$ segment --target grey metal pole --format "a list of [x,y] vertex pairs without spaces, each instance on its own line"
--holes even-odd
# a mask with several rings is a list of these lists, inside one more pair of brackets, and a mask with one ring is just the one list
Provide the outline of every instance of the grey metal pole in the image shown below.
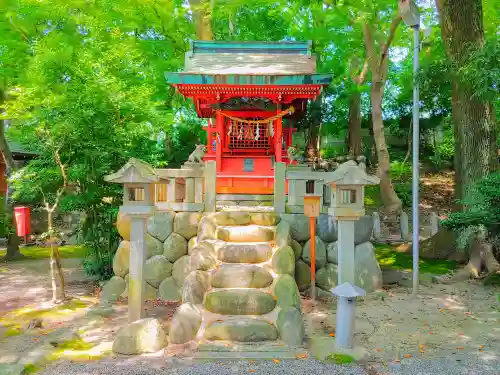
[[413,265],[413,296],[417,295],[419,287],[419,234],[420,230],[419,219],[419,136],[419,85],[417,77],[419,66],[419,54],[420,50],[419,29],[419,25],[413,26],[414,32],[414,44],[413,67],[413,129],[412,146],[413,150],[412,161],[412,226],[413,224],[412,237]]

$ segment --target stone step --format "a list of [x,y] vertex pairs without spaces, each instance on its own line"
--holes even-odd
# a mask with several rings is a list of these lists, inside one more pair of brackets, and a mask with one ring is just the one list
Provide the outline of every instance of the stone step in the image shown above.
[[263,315],[272,311],[276,307],[276,302],[273,296],[269,293],[256,289],[225,289],[221,290],[216,290],[209,292],[205,295],[204,307],[210,312],[225,315]]
[[[250,342],[234,342],[226,340],[217,340],[215,341],[209,341],[200,343],[198,347],[198,352],[255,352],[287,352],[292,349],[281,340],[272,341]],[[297,350],[304,351],[297,348]]]
[[222,226],[217,228],[217,233],[218,239],[228,242],[264,242],[273,241],[275,237],[275,228],[271,227],[254,225],[249,225],[247,226],[233,226],[235,227],[228,226]]
[[264,288],[270,286],[273,281],[273,277],[265,268],[254,265],[246,264],[236,265],[222,265],[212,276],[212,286],[215,288]]
[[272,255],[272,244],[268,242],[257,243],[253,242],[251,243],[227,243],[219,248],[218,255],[218,259],[223,262],[230,263],[262,263],[268,261]]
[[244,317],[235,319],[234,318],[226,320],[213,322],[206,327],[204,334],[204,338],[208,340],[226,340],[240,342],[250,342],[273,341],[278,339],[278,332],[276,327],[272,324],[264,320],[251,318],[242,318]]
[[243,206],[237,205],[239,206],[230,206],[219,204],[216,205],[216,209],[217,211],[226,212],[257,212],[270,213],[274,212],[274,207],[272,206]]

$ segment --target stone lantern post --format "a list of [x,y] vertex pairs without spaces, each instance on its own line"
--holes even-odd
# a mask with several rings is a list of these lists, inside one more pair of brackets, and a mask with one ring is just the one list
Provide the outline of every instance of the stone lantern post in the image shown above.
[[154,185],[160,179],[153,167],[146,163],[137,159],[131,158],[128,163],[117,172],[105,177],[106,182],[118,183],[122,183],[124,187],[123,205],[120,208],[120,213],[130,216],[131,221],[130,240],[130,267],[129,278],[128,317],[129,322],[133,322],[142,318],[144,309],[145,286],[144,275],[143,275],[147,249],[146,241],[147,225],[147,219],[154,214],[155,209],[154,196]]
[[365,214],[364,205],[364,186],[378,184],[380,178],[373,176],[369,176],[356,162],[351,160],[340,165],[338,169],[331,174],[327,183],[331,186],[332,192],[332,196],[329,211],[329,215],[336,217],[338,221],[338,247],[339,251],[338,258],[339,269],[338,276],[338,286],[348,282],[355,285],[355,266],[354,251],[355,247],[354,236],[354,224],[359,218]]

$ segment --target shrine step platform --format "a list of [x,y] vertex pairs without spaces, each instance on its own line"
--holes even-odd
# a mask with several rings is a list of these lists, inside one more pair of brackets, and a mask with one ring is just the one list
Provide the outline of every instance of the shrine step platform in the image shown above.
[[302,348],[291,348],[279,339],[278,341],[273,341],[253,343],[245,343],[230,341],[209,341],[201,343],[198,348],[198,352],[194,355],[194,359],[201,362],[205,361],[222,360],[238,360],[245,359],[254,360],[294,359],[304,356],[305,350]]

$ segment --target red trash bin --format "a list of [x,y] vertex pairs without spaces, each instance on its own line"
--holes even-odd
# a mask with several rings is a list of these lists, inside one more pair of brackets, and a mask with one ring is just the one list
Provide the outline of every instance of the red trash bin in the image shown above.
[[27,239],[31,229],[30,226],[30,207],[19,206],[14,208],[17,235],[24,238],[26,244],[28,243]]

